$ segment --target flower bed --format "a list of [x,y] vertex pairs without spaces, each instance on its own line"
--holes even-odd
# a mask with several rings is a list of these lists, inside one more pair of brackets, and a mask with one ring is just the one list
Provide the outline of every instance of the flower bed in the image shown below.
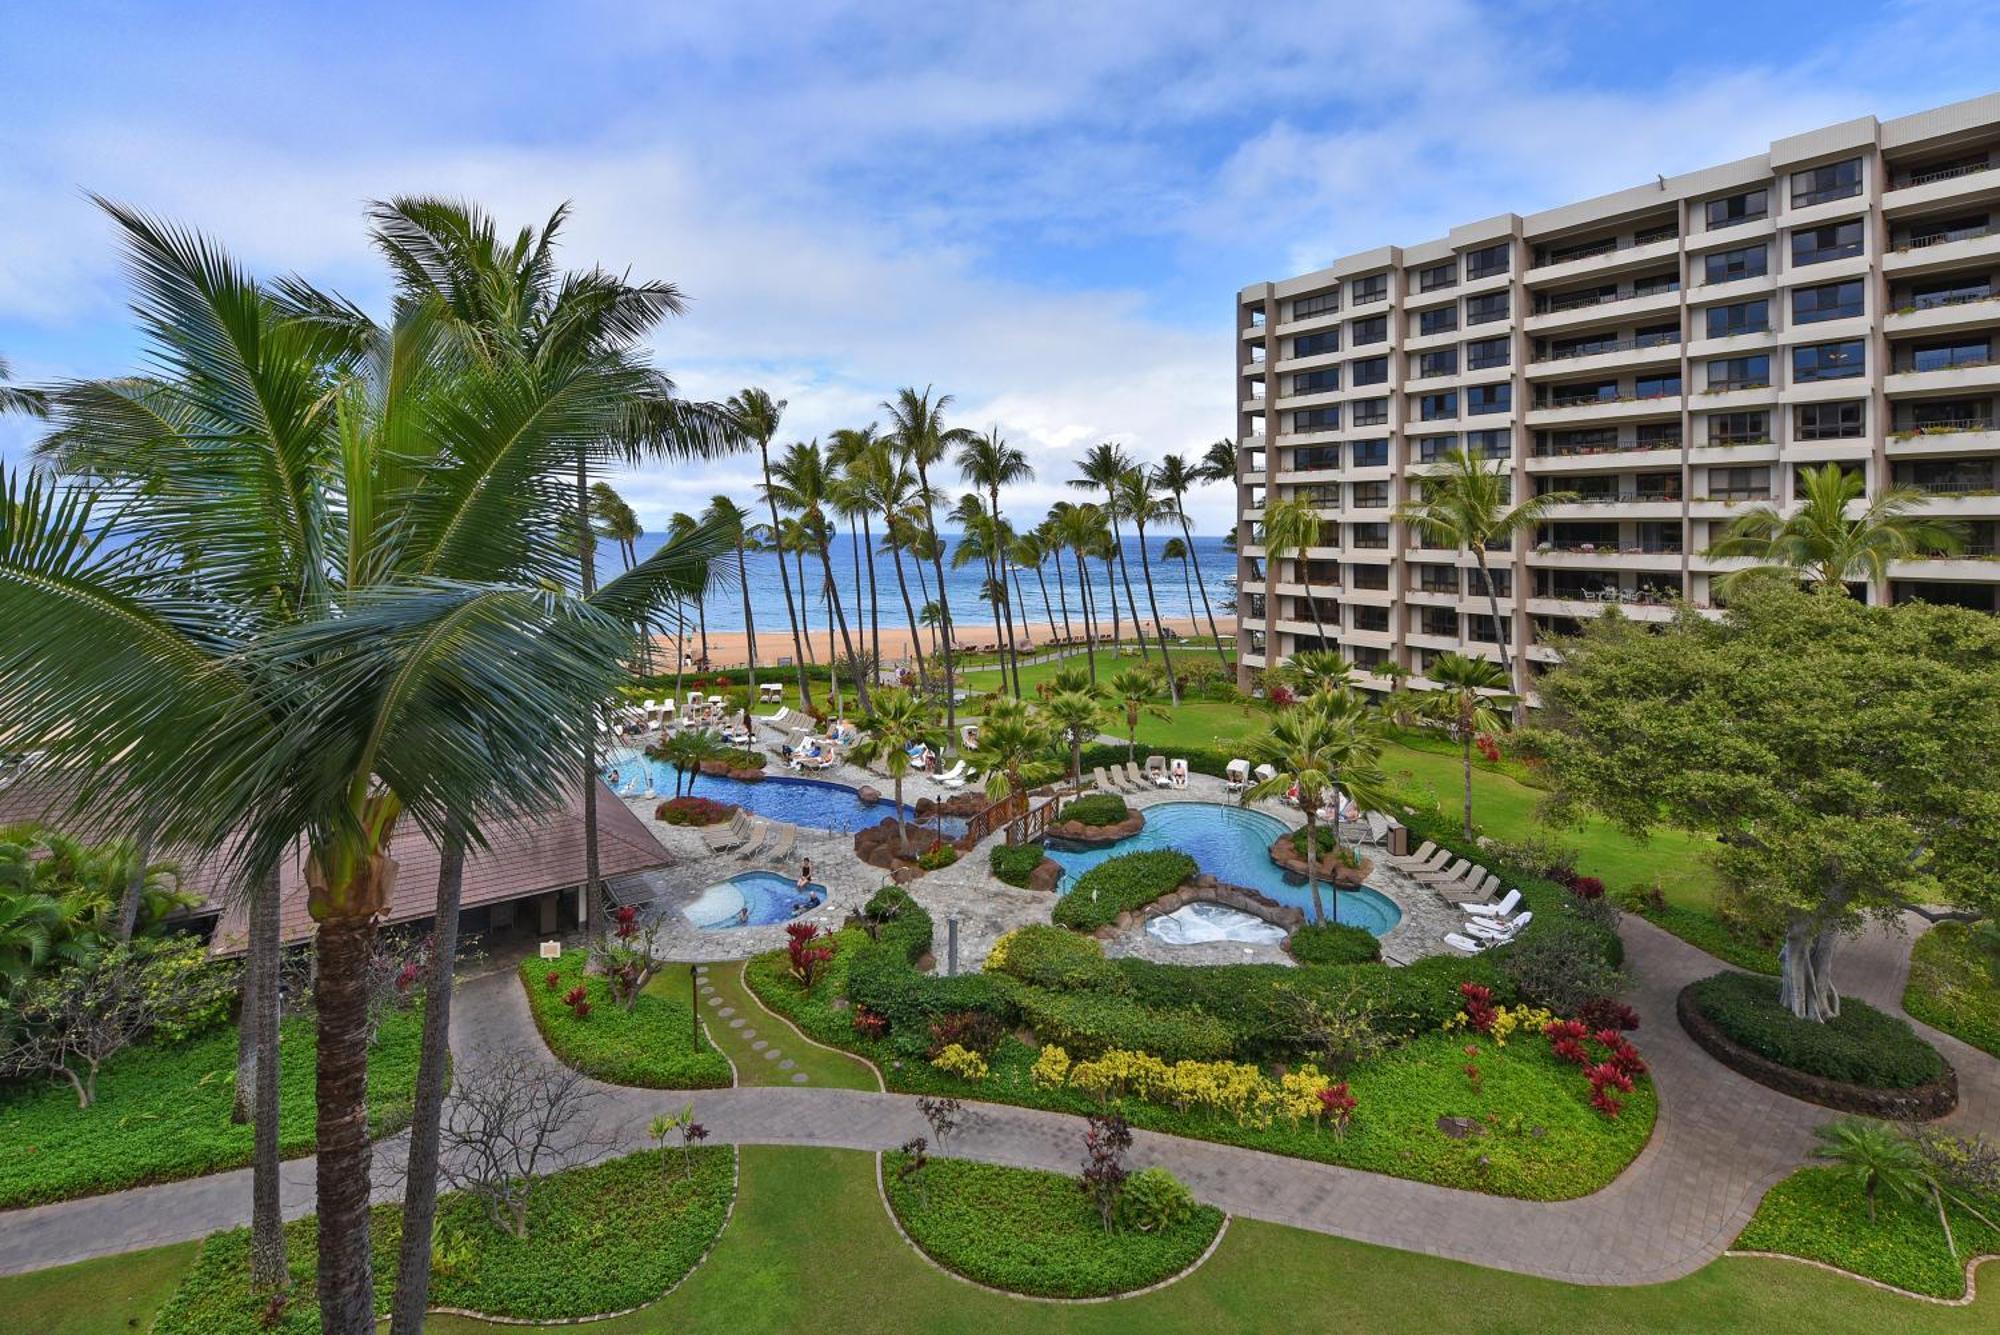
[[[551,1052],[560,1060],[586,1074],[609,1083],[660,1089],[720,1088],[732,1085],[732,1075],[727,1059],[705,1042],[696,1050],[691,1008],[651,991],[641,994],[628,1013],[614,1001],[603,977],[586,972],[584,954],[572,951],[553,961],[531,958],[522,961],[519,973],[536,1025]],[[582,1018],[564,999],[580,986],[590,1007]]]
[[1780,1068],[1812,1079],[1875,1090],[1916,1090],[1947,1078],[1951,1068],[1904,1022],[1853,998],[1842,998],[1840,1016],[1822,1024],[1800,1019],[1780,1005],[1774,980],[1725,971],[1684,988],[1680,1005],[1683,1022],[1698,1021],[1689,1031],[1699,1042],[1707,1035],[1725,1038],[1731,1045]]
[[1967,1291],[1967,1257],[2000,1254],[2000,1234],[1963,1210],[1950,1207],[1951,1224],[1960,1252],[1953,1258],[1931,1200],[1878,1199],[1875,1217],[1870,1220],[1862,1187],[1835,1167],[1806,1167],[1773,1187],[1733,1246],[1737,1250],[1770,1252],[1812,1260],[1902,1289],[1939,1298],[1958,1298]]
[[[684,1159],[678,1149],[646,1152],[552,1175],[538,1186],[530,1204],[528,1237],[520,1239],[494,1228],[478,1200],[455,1192],[440,1198],[438,1215],[441,1266],[434,1260],[430,1305],[518,1320],[561,1321],[623,1311],[656,1301],[693,1269],[723,1229],[735,1191],[735,1152],[729,1147],[703,1147]],[[154,1325],[157,1335],[258,1335],[262,1331],[311,1332],[321,1329],[315,1296],[316,1218],[308,1217],[287,1225],[287,1259],[294,1287],[275,1322],[266,1322],[266,1301],[249,1283],[249,1231],[240,1229],[211,1236]],[[372,1237],[377,1311],[387,1312],[395,1281],[401,1218],[398,1206],[384,1205],[374,1209]]]
[[2000,1058],[2000,930],[1989,926],[1982,931],[1960,922],[1943,922],[1921,936],[1913,946],[1909,978],[1902,1007],[1915,1018]]
[[1139,909],[1169,892],[1197,871],[1197,865],[1189,855],[1171,850],[1152,850],[1116,856],[1086,871],[1054,907],[1051,917],[1056,924],[1081,932],[1094,932],[1115,922],[1121,913]]
[[678,826],[709,826],[727,821],[740,809],[736,804],[715,801],[704,797],[680,796],[661,803],[656,809],[655,818],[667,824]]
[[894,1217],[915,1244],[937,1263],[978,1283],[1018,1293],[1057,1298],[1104,1297],[1163,1283],[1199,1262],[1223,1225],[1223,1213],[1201,1205],[1176,1223],[1152,1232],[1125,1225],[1109,1233],[1072,1176],[934,1156],[916,1179],[905,1175],[908,1156],[893,1153],[882,1155],[882,1183]]

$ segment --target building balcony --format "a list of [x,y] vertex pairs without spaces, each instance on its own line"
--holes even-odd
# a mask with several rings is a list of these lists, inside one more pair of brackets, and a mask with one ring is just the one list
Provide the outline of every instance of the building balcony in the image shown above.
[[1525,461],[1529,473],[1601,472],[1608,470],[1643,466],[1657,462],[1663,464],[1674,459],[1680,447],[1680,440],[1656,442],[1553,447],[1546,452],[1535,452]]
[[1923,210],[1933,205],[1960,203],[1982,198],[2000,197],[2000,174],[1993,170],[1997,164],[1990,159],[1985,165],[1973,164],[1916,172],[1902,184],[1892,186],[1882,194],[1882,207],[1885,214],[1892,217]]
[[1678,288],[1641,293],[1627,285],[1619,285],[1614,292],[1578,294],[1551,297],[1540,309],[1527,314],[1521,325],[1530,334],[1604,323],[1622,323],[1658,313],[1677,310],[1681,301]]
[[1944,483],[1914,484],[1925,496],[1919,508],[1928,518],[1965,518],[1988,519],[2000,516],[2000,490],[1990,478],[1986,483]]
[[1345,311],[1330,311],[1307,317],[1277,324],[1274,331],[1280,338],[1322,331],[1337,327],[1348,317]]
[[1961,229],[1901,244],[1881,255],[1881,266],[1884,274],[1894,276],[1912,276],[1952,269],[2000,257],[2000,227],[1989,225],[1979,228]]
[[1891,562],[1888,569],[1891,579],[1925,581],[2000,582],[2000,549],[1988,546],[1969,546],[1960,552],[1949,555]]
[[1681,512],[1681,502],[1678,496],[1665,496],[1634,491],[1622,491],[1615,494],[1594,495],[1583,499],[1551,505],[1547,510],[1551,519],[1586,519],[1609,518],[1640,520],[1658,520],[1679,519]]
[[2000,388],[2000,361],[1989,360],[1982,362],[1969,362],[1934,370],[1892,370],[1884,379],[1884,389],[1890,394],[1930,394],[1992,391]]
[[1534,380],[1581,375],[1599,371],[1669,365],[1677,364],[1681,355],[1681,341],[1677,334],[1669,336],[1651,335],[1640,338],[1627,338],[1592,345],[1587,349],[1534,357],[1526,370],[1527,379]]
[[1768,215],[1715,229],[1692,232],[1686,239],[1686,249],[1691,253],[1701,253],[1716,250],[1741,248],[1773,236],[1776,229],[1776,220]]
[[1889,312],[1883,319],[1884,332],[1892,337],[1921,335],[1927,333],[1956,331],[2000,323],[2000,294],[1989,293],[1944,299],[1926,299]]
[[1678,254],[1679,240],[1676,235],[1640,244],[1606,241],[1573,258],[1559,259],[1545,265],[1529,268],[1528,283],[1537,288],[1595,277],[1626,273],[1665,262]]
[[1661,572],[1678,572],[1684,559],[1680,550],[1652,549],[1585,544],[1566,546],[1537,546],[1531,550],[1529,561],[1532,566],[1544,568],[1589,568],[1610,566],[1622,570],[1637,570]]
[[1989,417],[1967,417],[1919,429],[1904,428],[1892,431],[1885,442],[1886,452],[1892,457],[1949,456],[2000,452],[2000,434],[1996,434],[1994,418]]
[[1645,398],[1623,397],[1614,399],[1592,398],[1571,402],[1553,401],[1546,405],[1530,407],[1526,414],[1526,422],[1529,427],[1569,425],[1588,421],[1637,419],[1677,414],[1682,410],[1685,396],[1676,394]]

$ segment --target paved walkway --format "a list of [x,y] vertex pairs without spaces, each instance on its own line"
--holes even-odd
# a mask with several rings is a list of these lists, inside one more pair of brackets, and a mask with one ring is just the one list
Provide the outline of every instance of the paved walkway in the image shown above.
[[[1625,926],[1643,1049],[1658,1079],[1662,1105],[1654,1137],[1635,1163],[1605,1191],[1571,1202],[1533,1204],[1142,1131],[1135,1137],[1135,1163],[1167,1165],[1202,1198],[1237,1215],[1579,1284],[1641,1284],[1671,1280],[1704,1266],[1729,1246],[1768,1187],[1800,1164],[1826,1112],[1738,1078],[1693,1046],[1673,1019],[1673,998],[1684,983],[1720,967],[1711,957],[1634,917]],[[243,1171],[14,1212],[0,1231],[0,1273],[11,1273],[195,1237],[245,1221],[250,1173]],[[764,1087],[699,1092],[693,1098],[697,1116],[723,1141],[879,1150],[894,1147],[924,1127],[909,1096],[807,1087]],[[1069,1116],[982,1103],[950,1146],[953,1154],[1007,1164],[1073,1172],[1080,1159],[1080,1121]],[[523,997],[510,975],[467,982],[454,1009],[453,1049],[465,1055],[489,1046],[539,1045]],[[1878,930],[1850,948],[1840,965],[1844,987],[1897,1011],[1908,941]],[[2000,1108],[2000,1062],[1926,1030],[1960,1068],[1965,1107],[1952,1120],[1960,1130],[1990,1129]],[[645,1146],[645,1122],[684,1096],[604,1086],[599,1119],[621,1152]],[[288,1214],[310,1208],[312,1161],[286,1164],[284,1200]],[[382,1146],[378,1194],[389,1194],[399,1143]]]

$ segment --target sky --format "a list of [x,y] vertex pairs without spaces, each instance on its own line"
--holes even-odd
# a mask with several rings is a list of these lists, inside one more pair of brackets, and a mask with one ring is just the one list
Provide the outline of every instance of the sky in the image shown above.
[[[178,3],[0,0],[0,354],[25,383],[119,374],[141,365],[111,227],[85,195],[94,191],[203,230],[261,274],[299,273],[380,311],[387,281],[361,220],[366,201],[422,191],[477,199],[511,230],[572,204],[565,260],[677,283],[690,306],[654,338],[654,356],[690,398],[717,399],[754,384],[789,402],[781,441],[867,424],[904,384],[952,394],[954,422],[1003,432],[1037,469],[1002,504],[1035,514],[1060,497],[1083,449],[1113,439],[1142,459],[1201,451],[1231,431],[1233,294],[1364,248],[1434,239],[1456,223],[1543,208],[1764,151],[1772,139],[1860,115],[1895,116],[1995,90],[2000,7],[1971,3],[1598,3],[1583,0],[1238,6],[1175,0],[1146,3],[640,3],[636,0]],[[749,461],[652,466],[614,480],[651,529],[720,491],[750,498]],[[1229,490],[1214,486],[1190,501],[1198,530],[1227,526]],[[18,464],[33,436],[28,424],[0,418],[0,457]]]

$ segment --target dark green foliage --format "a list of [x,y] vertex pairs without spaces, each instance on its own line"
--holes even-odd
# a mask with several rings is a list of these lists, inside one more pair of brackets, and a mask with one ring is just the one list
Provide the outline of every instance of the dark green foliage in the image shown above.
[[1309,923],[1294,930],[1286,945],[1292,956],[1302,964],[1346,965],[1372,963],[1380,960],[1380,941],[1373,934],[1362,928],[1347,924],[1328,923],[1316,924]]
[[1610,962],[1613,955],[1622,960],[1622,943],[1615,933],[1572,913],[1552,919],[1542,930],[1525,932],[1520,939],[1493,954],[1523,1000],[1545,1007],[1562,1016],[1573,1016],[1584,1003],[1596,997],[1615,996],[1625,988],[1622,973]]
[[[1191,771],[1220,778],[1225,777],[1227,764],[1234,757],[1232,753],[1212,748],[1180,746],[1154,747],[1141,742],[1138,749],[1138,763],[1143,764],[1148,753],[1157,753],[1170,758],[1186,759]],[[1124,765],[1128,760],[1126,744],[1121,742],[1114,744],[1100,743],[1084,747],[1082,751],[1082,763],[1086,776],[1093,766]]]
[[1163,849],[1126,854],[1111,858],[1085,872],[1057,902],[1051,917],[1058,925],[1090,933],[1115,921],[1121,912],[1140,908],[1167,893],[1197,872],[1197,864],[1187,854]]
[[1092,989],[1110,991],[1124,991],[1123,980],[1115,963],[1105,958],[1097,940],[1052,925],[1032,924],[1006,934],[987,961],[986,970],[1005,973],[1033,986],[1061,990]]
[[989,869],[996,878],[1007,884],[1022,888],[1028,887],[1032,873],[1046,857],[1043,845],[1039,843],[1011,845],[1000,843],[993,846],[989,854]]
[[1130,811],[1123,797],[1109,793],[1093,793],[1078,798],[1061,809],[1059,819],[1066,822],[1075,822],[1086,826],[1099,827],[1114,825],[1128,818]]
[[1942,1073],[1943,1062],[1936,1050],[1917,1036],[1908,1023],[1853,998],[1842,997],[1840,1015],[1824,1023],[1801,1020],[1779,1004],[1777,983],[1770,979],[1726,971],[1693,985],[1690,997],[1702,1015],[1736,1044],[1789,1068],[1828,1079],[1877,1088],[1909,1088],[1925,1084]]
[[[1174,1203],[1153,1231],[1127,1226],[1108,1233],[1074,1179],[1060,1174],[942,1158],[931,1158],[919,1184],[900,1173],[907,1156],[884,1155],[882,1179],[897,1219],[924,1253],[951,1271],[996,1288],[1048,1297],[1099,1297],[1143,1288],[1169,1278],[1199,1261],[1223,1222],[1219,1209]],[[1163,1193],[1154,1189],[1148,1199],[1157,1201]]]
[[959,854],[955,847],[947,843],[939,843],[918,855],[917,864],[925,870],[939,870],[952,865],[958,860]]
[[[430,1304],[525,1320],[554,1321],[624,1310],[653,1302],[690,1272],[722,1230],[735,1190],[734,1149],[703,1147],[684,1160],[680,1148],[645,1152],[553,1175],[537,1188],[529,1210],[529,1237],[520,1240],[494,1228],[476,1199],[455,1192],[440,1198],[438,1230],[455,1262],[433,1270]],[[266,1301],[249,1283],[249,1232],[239,1229],[210,1237],[153,1328],[162,1335],[256,1335],[265,1330],[306,1333],[321,1330],[315,1295],[316,1217],[287,1224],[287,1258],[294,1288],[276,1325],[265,1325]],[[384,1204],[373,1211],[372,1237],[377,1310],[386,1312],[394,1285],[401,1219],[398,1207]]]
[[[581,1072],[609,1083],[660,1089],[726,1088],[733,1082],[728,1060],[705,1042],[698,1052],[694,1047],[693,1018],[687,1006],[650,991],[640,994],[629,1013],[613,1000],[604,977],[586,973],[583,953],[571,951],[557,961],[527,958],[518,970],[537,1028],[556,1057]],[[585,987],[592,1009],[580,1020],[563,1001],[565,994],[578,985]],[[546,985],[551,972],[559,977],[556,987]]]
[[1167,1061],[1220,1059],[1231,1055],[1236,1043],[1230,1026],[1217,1017],[1183,1009],[1148,1007],[1115,992],[1087,990],[1061,991],[1022,985],[1014,990],[1024,1020],[1044,1043],[1057,1043],[1076,1057],[1096,1057],[1111,1048],[1145,1051]]

